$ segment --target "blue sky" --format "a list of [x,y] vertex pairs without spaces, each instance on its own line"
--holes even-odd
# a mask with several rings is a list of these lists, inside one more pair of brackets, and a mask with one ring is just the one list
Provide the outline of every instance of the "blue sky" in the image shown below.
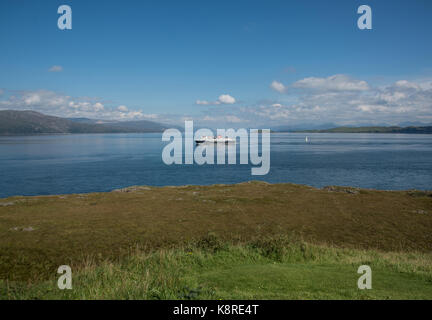
[[[190,118],[208,125],[269,126],[289,124],[334,122],[339,124],[386,123],[392,124],[404,121],[432,122],[432,17],[432,1],[353,1],[349,0],[333,1],[85,1],[10,1],[2,0],[0,4],[0,109],[31,109],[58,116],[82,116],[105,119],[146,119],[174,123]],[[366,3],[372,8],[373,30],[357,29],[357,7]],[[72,7],[72,30],[58,30],[57,25],[57,9],[62,3]]]

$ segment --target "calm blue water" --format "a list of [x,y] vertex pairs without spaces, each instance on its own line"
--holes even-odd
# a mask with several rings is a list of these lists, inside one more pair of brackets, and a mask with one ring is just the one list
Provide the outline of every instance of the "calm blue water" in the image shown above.
[[309,144],[305,143],[305,134],[271,134],[271,169],[267,176],[251,176],[250,165],[165,165],[161,158],[161,152],[166,143],[161,141],[161,134],[132,134],[66,135],[19,137],[0,137],[0,198],[15,195],[39,195],[104,191],[134,185],[152,185],[156,186],[194,184],[234,183],[251,180],[264,180],[270,182],[287,182],[305,184],[318,187],[329,185],[344,185],[368,188],[385,189],[432,189],[432,135],[376,134],[308,134],[311,140]]

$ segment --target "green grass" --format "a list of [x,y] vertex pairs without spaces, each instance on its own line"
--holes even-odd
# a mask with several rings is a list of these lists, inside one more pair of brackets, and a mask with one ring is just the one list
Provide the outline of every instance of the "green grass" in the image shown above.
[[[48,280],[32,282],[16,282],[4,281],[0,282],[0,298],[7,299],[224,299],[432,299],[432,254],[416,252],[408,253],[381,252],[373,250],[344,249],[320,245],[314,245],[282,237],[262,239],[242,244],[234,244],[220,240],[212,234],[201,240],[178,248],[160,249],[150,253],[137,250],[121,260],[97,262],[89,257],[77,272],[73,272],[73,290],[58,290],[56,274]],[[358,276],[357,268],[365,263],[372,268],[372,290],[358,290],[357,285]]]
[[286,184],[268,184],[261,181],[231,185],[164,187],[133,187],[119,192],[28,197],[18,196],[0,200],[0,279],[12,281],[26,281],[47,280],[58,266],[64,264],[80,266],[89,255],[98,263],[107,260],[123,259],[136,246],[148,251],[164,248],[178,247],[196,239],[200,239],[212,232],[227,241],[247,242],[260,237],[270,237],[280,234],[295,234],[307,242],[318,244],[330,244],[338,247],[387,251],[411,251],[430,252],[432,240],[432,193],[420,191],[381,191],[335,187],[320,189],[300,185]]
[[[173,299],[179,298],[236,299],[248,298],[261,299],[431,299],[432,191],[382,191],[333,186],[319,189],[301,185],[249,182],[232,185],[161,187],[131,187],[116,192],[29,197],[19,196],[0,200],[0,297],[4,299]],[[57,287],[57,268],[64,264],[72,266],[74,290],[61,292]],[[357,269],[361,264],[371,265],[373,272],[373,290],[357,290]]]

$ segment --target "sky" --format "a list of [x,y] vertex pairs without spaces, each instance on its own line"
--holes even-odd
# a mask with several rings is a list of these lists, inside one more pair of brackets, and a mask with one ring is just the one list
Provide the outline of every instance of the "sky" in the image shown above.
[[[81,0],[43,1],[1,0],[0,5],[0,109],[33,110],[55,116],[118,120],[151,120],[179,125],[185,120],[194,120],[202,126],[215,127],[266,127],[325,124],[352,125],[415,123],[432,123],[432,0],[397,1],[375,0],[283,1],[265,0],[135,1]],[[72,10],[72,30],[60,30],[57,25],[59,5],[68,4]],[[372,9],[372,30],[359,30],[357,8],[365,3]]]

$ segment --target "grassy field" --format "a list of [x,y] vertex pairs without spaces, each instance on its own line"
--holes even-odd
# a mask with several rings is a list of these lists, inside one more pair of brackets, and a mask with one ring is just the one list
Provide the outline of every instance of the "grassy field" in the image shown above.
[[[14,197],[0,200],[0,297],[8,299],[75,298],[103,299],[108,298],[188,299],[192,298],[229,299],[237,298],[316,299],[397,299],[401,298],[432,299],[432,193],[419,191],[378,191],[340,187],[314,188],[300,185],[251,182],[233,185],[167,187],[133,187],[109,193],[30,197]],[[57,267],[64,264],[71,265],[73,272],[73,290],[60,291],[56,285]],[[362,264],[371,265],[373,272],[373,290],[357,290],[357,268]]]
[[[87,260],[73,277],[73,290],[58,290],[56,278],[31,284],[20,282],[0,282],[0,298],[11,299],[224,299],[432,299],[432,255],[421,253],[384,253],[373,250],[340,249],[297,242],[284,238],[275,238],[243,244],[232,245],[210,236],[188,246],[174,249],[161,249],[151,253],[136,251],[119,262],[105,261],[98,263],[91,259]],[[359,290],[357,286],[358,277],[357,268],[365,263],[372,268],[372,290]]]

